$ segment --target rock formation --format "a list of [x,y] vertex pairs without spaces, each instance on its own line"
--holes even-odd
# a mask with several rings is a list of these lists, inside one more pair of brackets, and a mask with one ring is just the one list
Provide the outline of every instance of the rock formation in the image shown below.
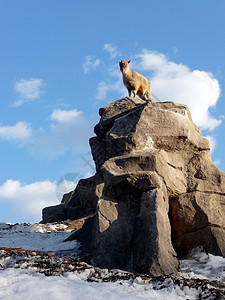
[[115,101],[106,107],[99,110],[101,119],[94,129],[96,136],[90,139],[90,144],[94,161],[96,165],[96,174],[90,178],[81,180],[74,191],[64,196],[62,203],[58,206],[45,208],[43,212],[43,222],[57,221],[69,218],[73,219],[87,217],[83,227],[74,233],[69,239],[77,239],[81,244],[81,257],[100,267],[125,269],[131,267],[138,272],[155,275],[175,273],[178,266],[177,256],[182,256],[188,253],[191,249],[201,246],[209,253],[225,256],[225,174],[212,163],[210,155],[210,146],[208,140],[202,136],[199,128],[193,123],[190,112],[187,106],[169,102],[150,103],[136,98],[128,97]]

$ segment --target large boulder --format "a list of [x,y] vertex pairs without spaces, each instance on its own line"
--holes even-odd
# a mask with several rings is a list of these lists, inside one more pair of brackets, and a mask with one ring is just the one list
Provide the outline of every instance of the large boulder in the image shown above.
[[76,219],[83,218],[91,214],[95,213],[97,203],[100,196],[101,196],[104,184],[102,177],[98,174],[96,174],[89,178],[79,180],[75,190],[68,193],[64,195],[62,200],[59,205],[47,207],[43,209],[42,214],[42,223],[58,222],[68,220],[68,219],[72,220]]
[[[178,265],[177,255],[182,256],[195,247],[202,246],[206,251],[216,255],[225,255],[225,221],[223,217],[225,212],[225,174],[212,163],[210,155],[210,146],[208,140],[202,136],[199,128],[193,123],[190,112],[187,106],[169,102],[150,103],[136,98],[126,97],[112,103],[106,107],[99,110],[100,120],[94,129],[96,136],[90,139],[90,144],[97,171],[96,175],[82,183],[87,189],[80,198],[76,195],[81,189],[81,182],[73,193],[73,197],[61,205],[46,210],[62,216],[62,206],[67,216],[77,217],[76,210],[82,215],[82,209],[88,208],[86,213],[94,213],[85,223],[83,227],[72,235],[69,239],[77,239],[81,244],[81,256],[95,265],[105,268],[132,268],[138,272],[149,273],[153,275],[168,274],[176,272]],[[47,213],[44,209],[45,221],[49,220]]]

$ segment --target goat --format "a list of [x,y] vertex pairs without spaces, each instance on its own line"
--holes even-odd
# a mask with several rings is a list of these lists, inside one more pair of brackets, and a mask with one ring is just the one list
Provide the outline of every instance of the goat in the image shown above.
[[131,60],[127,62],[126,60],[123,61],[119,61],[120,68],[121,72],[122,72],[124,85],[127,87],[129,96],[130,97],[131,97],[133,93],[135,98],[137,94],[141,99],[146,100],[152,102],[151,97],[151,87],[150,83],[144,76],[139,73],[135,71],[131,71],[129,65],[131,61]]

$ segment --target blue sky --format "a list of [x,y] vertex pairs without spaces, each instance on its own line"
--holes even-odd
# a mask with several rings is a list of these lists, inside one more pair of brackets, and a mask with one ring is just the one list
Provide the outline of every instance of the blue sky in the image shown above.
[[225,172],[225,160],[224,117],[225,113],[224,94],[225,84],[224,80],[225,66],[224,54],[225,44],[224,27],[225,2],[221,0],[215,1],[204,0],[192,1],[173,0],[169,1],[125,1],[68,1],[0,0],[0,74],[1,78],[0,99],[0,147],[1,151],[0,194],[0,221],[21,222],[40,221],[42,207],[59,203],[59,194],[71,190],[79,178],[93,174],[93,168],[88,141],[89,137],[93,136],[93,127],[99,120],[98,109],[128,94],[122,83],[118,62],[122,59],[132,59],[131,68],[140,72],[150,79],[154,95],[162,101],[171,100],[189,105],[195,123],[202,129],[202,134],[210,139],[212,150],[212,160]]

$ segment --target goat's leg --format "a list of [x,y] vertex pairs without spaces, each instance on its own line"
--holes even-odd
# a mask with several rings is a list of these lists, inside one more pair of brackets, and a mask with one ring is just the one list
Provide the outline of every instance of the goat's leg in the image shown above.
[[139,97],[143,100],[147,101],[147,100],[145,96],[142,92],[139,91],[138,94]]
[[133,90],[134,97],[136,97],[137,93],[137,90]]
[[145,95],[146,95],[147,99],[151,102],[152,102],[151,96],[151,92],[149,91],[147,91]]
[[129,88],[128,90],[128,93],[129,97],[132,97],[132,92]]

